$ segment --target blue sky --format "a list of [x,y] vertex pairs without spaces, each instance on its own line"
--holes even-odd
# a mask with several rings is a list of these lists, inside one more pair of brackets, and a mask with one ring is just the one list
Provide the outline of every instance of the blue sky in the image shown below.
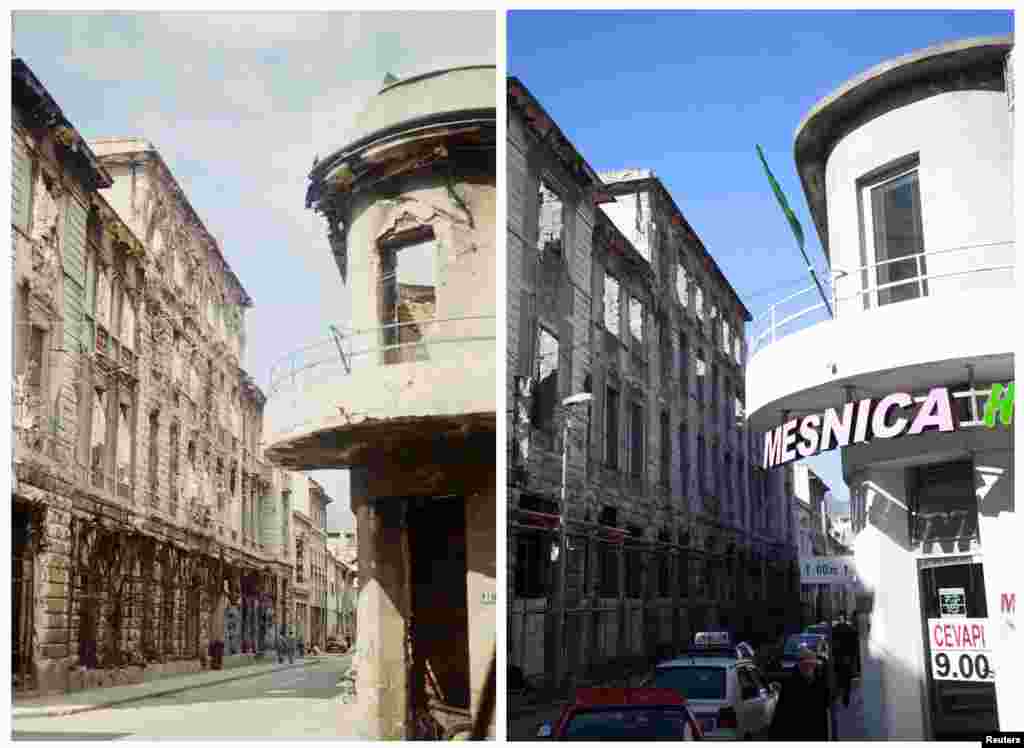
[[[905,11],[738,11],[570,12],[516,11],[508,15],[508,73],[521,79],[597,171],[631,167],[651,168],[663,180],[683,212],[755,318],[774,301],[811,284],[794,239],[768,185],[754,148],[759,143],[804,229],[810,261],[822,272],[827,264],[803,196],[791,153],[797,125],[812,106],[846,81],[880,62],[944,41],[1013,32],[1013,12]],[[837,499],[848,499],[837,451],[808,461],[831,486]]]
[[[388,73],[401,77],[452,66],[496,62],[494,12],[420,13],[74,13],[14,13],[12,17],[14,54],[23,58],[86,139],[108,136],[142,136],[156,146],[255,303],[247,315],[248,351],[243,365],[264,388],[273,361],[309,342],[326,336],[328,323],[345,323],[349,315],[348,294],[330,254],[323,220],[304,208],[306,177],[316,155],[323,157],[350,141],[353,121]],[[315,476],[336,499],[329,512],[332,527],[350,526],[347,473]]]

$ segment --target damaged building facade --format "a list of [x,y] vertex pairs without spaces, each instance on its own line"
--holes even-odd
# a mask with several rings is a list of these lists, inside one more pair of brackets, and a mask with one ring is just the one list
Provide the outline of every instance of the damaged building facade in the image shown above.
[[273,622],[286,617],[291,569],[260,537],[261,509],[270,481],[260,450],[264,396],[241,366],[245,348],[244,311],[252,303],[158,153],[146,141],[113,139],[86,143],[30,69],[19,58],[12,61],[13,390],[12,591],[15,689],[44,693],[131,682],[223,664],[220,653],[245,659],[273,644]]
[[746,308],[658,178],[641,168],[597,175],[519,79],[508,79],[508,366],[510,429],[508,538],[509,660],[528,677],[558,682],[600,679],[602,670],[645,665],[653,656],[681,649],[695,630],[726,627],[753,637],[776,635],[786,619],[799,615],[799,584],[790,500],[781,477],[761,470],[757,444],[743,424]]
[[325,217],[330,246],[351,300],[351,322],[345,329],[331,325],[329,337],[281,360],[270,376],[267,456],[292,470],[350,468],[351,508],[357,519],[359,581],[356,665],[359,704],[368,736],[384,738],[437,737],[454,733],[477,713],[495,653],[495,527],[496,229],[495,68],[485,66],[452,69],[387,83],[356,120],[357,139],[314,165],[306,204]]

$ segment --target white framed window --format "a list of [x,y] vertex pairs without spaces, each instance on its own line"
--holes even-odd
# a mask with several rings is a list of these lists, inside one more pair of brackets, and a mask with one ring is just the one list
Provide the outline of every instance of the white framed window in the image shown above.
[[862,217],[868,260],[875,270],[868,274],[869,287],[875,291],[870,296],[875,305],[880,306],[928,295],[927,274],[924,252],[923,227],[918,169],[916,163],[911,168],[903,169],[879,179],[862,183],[861,192]]

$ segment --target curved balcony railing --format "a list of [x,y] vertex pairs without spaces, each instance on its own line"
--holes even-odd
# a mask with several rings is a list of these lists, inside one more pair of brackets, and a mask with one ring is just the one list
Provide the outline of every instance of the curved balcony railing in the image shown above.
[[[476,343],[490,344],[493,349],[496,338],[496,318],[493,314],[442,318],[435,318],[385,325],[379,327],[345,330],[332,325],[329,336],[304,346],[278,360],[271,369],[267,391],[268,407],[278,417],[271,427],[277,433],[294,430],[321,420],[325,413],[309,414],[304,406],[323,407],[303,397],[310,388],[348,377],[361,370],[452,359],[467,355],[466,346]],[[380,416],[385,411],[360,406],[346,411],[349,415]],[[467,368],[467,376],[471,376],[471,370]],[[287,413],[281,408],[288,405]]]
[[[825,278],[823,286],[836,319],[868,311],[877,307],[928,296],[939,296],[966,290],[989,288],[1012,288],[1015,264],[1015,241],[1002,241],[929,251],[865,265],[852,270],[833,269],[832,279]],[[816,287],[812,285],[794,293],[773,304],[753,321],[748,339],[748,348],[750,355],[783,337],[829,319],[828,311]],[[990,276],[1007,273],[1010,278],[990,280]],[[894,280],[887,279],[894,275],[907,276]]]

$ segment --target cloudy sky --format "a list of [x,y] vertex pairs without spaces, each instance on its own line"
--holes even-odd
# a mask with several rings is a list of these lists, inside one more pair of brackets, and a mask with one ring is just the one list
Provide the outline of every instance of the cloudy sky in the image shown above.
[[[342,283],[330,255],[323,220],[303,207],[307,177],[315,156],[323,157],[349,142],[353,120],[389,73],[401,78],[439,68],[496,62],[494,12],[450,12],[197,14],[17,13],[13,13],[13,52],[27,63],[84,137],[133,136],[150,140],[161,154],[255,303],[247,315],[248,347],[244,366],[265,389],[271,364],[285,354],[325,335],[328,323],[347,323],[350,291]],[[332,529],[350,525],[347,473],[315,475],[335,498],[329,520]]]

